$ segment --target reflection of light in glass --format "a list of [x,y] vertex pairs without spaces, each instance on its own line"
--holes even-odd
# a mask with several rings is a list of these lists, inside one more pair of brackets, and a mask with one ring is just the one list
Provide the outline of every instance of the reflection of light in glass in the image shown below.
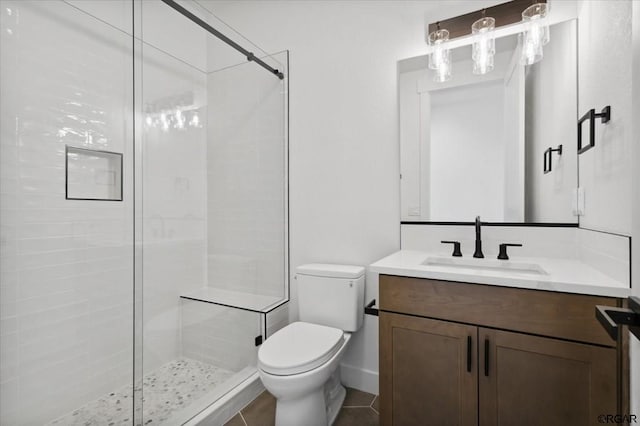
[[197,112],[194,112],[194,114],[190,122],[190,124],[194,127],[199,127],[199,117]]
[[10,35],[13,35],[13,33],[12,29],[8,28],[7,28],[6,32]]
[[180,110],[177,110],[175,115],[176,117],[176,126],[181,129],[185,127],[184,126],[185,119]]
[[7,15],[10,16],[12,15],[12,9],[10,8],[6,8]]
[[147,112],[144,118],[144,123],[146,128],[159,128],[164,131],[168,131],[172,129],[180,131],[184,131],[190,128],[200,128],[202,127],[199,115],[199,109],[193,109],[189,110],[181,109],[176,109],[174,110],[166,110],[157,113]]
[[168,131],[169,127],[169,122],[165,113],[162,113],[160,117],[160,119],[162,126],[162,130],[164,131]]

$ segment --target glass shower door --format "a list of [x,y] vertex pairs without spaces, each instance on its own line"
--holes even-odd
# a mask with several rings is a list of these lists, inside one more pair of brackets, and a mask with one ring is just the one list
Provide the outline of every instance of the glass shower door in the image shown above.
[[[262,340],[286,322],[286,310],[278,309],[288,300],[287,209],[286,81],[264,70],[235,51],[165,2],[141,2],[140,7],[140,55],[135,58],[140,72],[135,83],[140,89],[139,105],[140,151],[135,165],[140,177],[136,187],[141,225],[142,317],[142,423],[175,425],[185,423],[257,373],[257,351]],[[180,1],[176,4],[229,35],[233,31],[196,1]],[[279,69],[286,69],[287,53],[263,58]]]
[[0,260],[0,425],[58,424],[119,424],[132,422],[133,327],[133,109],[132,2],[20,1],[0,1]]
[[[284,81],[257,66],[160,1],[124,0],[0,0],[0,337],[0,425],[55,424],[183,424],[247,379],[255,378],[258,344],[287,322],[288,279],[287,162],[287,53],[268,56],[252,45],[257,56],[286,73]],[[179,3],[225,31],[233,32],[196,1]],[[232,36],[245,45],[249,42],[236,33]]]

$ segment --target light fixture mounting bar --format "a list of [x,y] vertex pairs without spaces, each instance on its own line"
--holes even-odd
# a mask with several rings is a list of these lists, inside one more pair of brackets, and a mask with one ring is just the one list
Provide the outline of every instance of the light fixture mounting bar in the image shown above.
[[547,0],[514,0],[505,3],[479,10],[455,17],[428,24],[427,34],[437,30],[438,27],[449,31],[450,39],[467,36],[471,34],[471,28],[473,23],[484,16],[495,18],[495,28],[512,24],[522,21],[522,11],[534,3],[547,3]]

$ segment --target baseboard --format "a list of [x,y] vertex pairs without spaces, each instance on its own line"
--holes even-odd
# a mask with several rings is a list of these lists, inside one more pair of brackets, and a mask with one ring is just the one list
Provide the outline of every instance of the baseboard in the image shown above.
[[213,404],[208,407],[184,425],[187,426],[216,426],[223,425],[237,414],[242,409],[246,406],[265,390],[259,377],[257,372],[256,372]]
[[372,371],[349,365],[341,364],[341,381],[346,386],[377,395],[379,394],[379,376],[378,372]]

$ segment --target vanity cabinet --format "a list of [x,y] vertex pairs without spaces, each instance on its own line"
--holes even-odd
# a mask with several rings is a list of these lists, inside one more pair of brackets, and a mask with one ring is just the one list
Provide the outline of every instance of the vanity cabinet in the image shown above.
[[477,362],[472,363],[468,372],[467,367],[467,351],[470,344],[469,337],[476,341],[476,327],[467,325],[390,313],[380,312],[380,328],[381,338],[380,371],[388,370],[389,380],[385,389],[380,389],[382,424],[407,425],[477,425],[478,387]]
[[380,417],[382,425],[539,425],[598,425],[598,415],[625,412],[621,397],[625,394],[621,368],[625,365],[618,344],[607,335],[595,318],[595,305],[620,306],[621,300],[612,298],[382,275],[380,279]]
[[617,413],[616,394],[616,349],[490,329],[479,328],[479,362],[480,366],[479,383],[479,425],[505,425],[528,424],[551,425],[583,425],[598,424],[598,414]]

